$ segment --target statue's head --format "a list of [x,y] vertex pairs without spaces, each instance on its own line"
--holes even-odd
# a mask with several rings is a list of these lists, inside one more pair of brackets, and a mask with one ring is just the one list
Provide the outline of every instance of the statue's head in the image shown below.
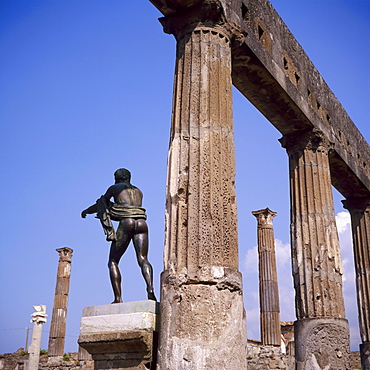
[[114,175],[116,182],[130,182],[131,176],[131,174],[129,170],[122,168],[115,171]]

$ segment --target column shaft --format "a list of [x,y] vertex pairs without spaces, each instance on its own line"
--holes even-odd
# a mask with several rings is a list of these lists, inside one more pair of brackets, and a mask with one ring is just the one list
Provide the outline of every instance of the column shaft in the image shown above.
[[345,207],[350,210],[354,252],[354,259],[356,278],[358,308],[360,333],[362,341],[360,348],[362,364],[362,369],[370,370],[370,207],[368,199],[349,199],[343,202]]
[[64,348],[66,331],[66,324],[68,300],[71,266],[71,261],[73,250],[69,248],[65,247],[56,250],[59,254],[59,259],[57,275],[53,310],[52,315],[52,319],[50,329],[48,348],[48,356],[63,356],[64,352]]
[[335,220],[328,155],[330,144],[326,141],[321,132],[309,132],[299,135],[285,137],[281,140],[289,155],[291,200],[291,233],[293,274],[296,297],[296,307],[297,321],[295,327],[297,369],[304,369],[308,366],[314,367],[316,362],[323,368],[330,364],[331,368],[340,369],[345,369],[348,364],[349,344],[349,336],[348,323],[345,319],[344,301],[342,291],[342,273],[339,243]]
[[274,234],[272,220],[277,214],[267,208],[263,210],[252,212],[258,221],[258,242],[259,264],[259,276],[260,308],[261,332],[261,341],[263,345],[272,345],[281,346],[280,312],[277,273]]
[[[158,363],[159,369],[199,369],[220,368],[227,369],[246,368],[246,334],[241,275],[238,268],[237,221],[234,181],[235,167],[232,110],[231,56],[229,33],[215,23],[208,21],[206,25],[199,21],[185,20],[183,29],[179,26],[183,20],[171,18],[167,26],[177,39],[177,54],[172,123],[168,163],[166,215],[166,236],[164,260],[165,269],[162,275],[160,344]],[[218,16],[215,12],[208,20]],[[179,28],[174,30],[171,26]]]
[[199,27],[178,42],[176,78],[175,77],[173,116],[168,163],[167,195],[165,265],[165,269],[174,269],[177,273],[185,272],[197,276],[199,267],[214,265],[238,268],[237,223],[234,181],[235,171],[231,84],[231,61],[229,40],[220,30],[204,27]]
[[38,370],[39,368],[40,347],[41,343],[42,333],[42,329],[43,323],[39,322],[34,322],[32,333],[31,344],[29,348],[29,359],[28,366],[27,370]]

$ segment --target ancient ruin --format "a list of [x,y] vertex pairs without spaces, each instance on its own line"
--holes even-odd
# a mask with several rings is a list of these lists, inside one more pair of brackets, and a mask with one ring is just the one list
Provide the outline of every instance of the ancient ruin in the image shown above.
[[234,183],[234,157],[231,100],[231,82],[282,133],[281,142],[289,156],[291,196],[291,232],[293,275],[296,294],[295,351],[297,369],[322,368],[349,369],[349,332],[344,310],[340,252],[335,220],[331,184],[343,195],[351,212],[356,260],[357,287],[362,341],[361,352],[364,369],[369,369],[369,263],[368,208],[370,197],[370,151],[367,143],[268,0],[150,0],[165,15],[160,20],[166,33],[173,34],[177,41],[177,53],[172,122],[169,153],[166,216],[165,270],[162,274],[160,346],[158,368],[194,369],[217,368],[245,368],[245,353],[240,343],[245,341],[241,280],[238,270],[238,256]]
[[272,220],[278,214],[267,208],[262,210],[251,212],[257,218],[258,226],[258,243],[259,265],[259,281],[260,303],[260,317],[261,339],[262,345],[269,345],[280,346],[281,342],[280,311],[277,272],[276,263],[274,234]]
[[370,209],[367,199],[356,199],[343,200],[344,206],[351,212],[351,219],[354,250],[356,282],[357,289],[360,333],[362,341],[360,348],[362,368],[367,370],[370,369],[370,280],[370,232]]
[[59,258],[56,283],[54,302],[49,336],[48,351],[49,356],[63,356],[64,352],[64,348],[66,331],[66,326],[68,302],[68,296],[70,283],[71,263],[73,250],[67,247],[56,249],[59,254]]
[[40,348],[41,341],[42,335],[42,330],[43,324],[47,322],[46,305],[40,305],[38,306],[33,306],[35,311],[32,315],[31,322],[33,322],[33,326],[31,344],[29,347],[29,356],[27,370],[38,370],[39,366]]

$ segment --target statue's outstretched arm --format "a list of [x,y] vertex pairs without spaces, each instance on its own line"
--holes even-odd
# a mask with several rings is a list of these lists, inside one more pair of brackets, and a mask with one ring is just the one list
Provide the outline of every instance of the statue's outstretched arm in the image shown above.
[[86,218],[87,213],[88,214],[92,214],[97,213],[97,204],[95,203],[96,204],[92,205],[86,209],[82,211],[81,216],[82,218]]

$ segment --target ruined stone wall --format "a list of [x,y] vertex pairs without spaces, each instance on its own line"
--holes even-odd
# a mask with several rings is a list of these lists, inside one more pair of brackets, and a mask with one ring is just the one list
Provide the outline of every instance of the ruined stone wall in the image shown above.
[[[46,354],[41,354],[39,364],[39,370],[94,370],[94,361],[90,360],[83,360],[85,361],[78,360],[78,353],[66,353],[65,356],[50,357]],[[23,348],[20,348],[17,352],[13,353],[8,353],[0,356],[0,370],[26,370],[28,362],[28,355],[24,353]]]
[[[249,369],[258,370],[294,370],[294,357],[282,354],[279,347],[267,346],[261,346],[258,341],[249,340],[247,347],[247,363]],[[94,370],[94,361],[79,361],[77,353],[66,353],[70,361],[66,361],[61,357],[48,358],[47,354],[41,355],[39,369],[42,370]],[[0,370],[26,370],[25,365],[28,359],[27,355],[20,356],[24,349],[22,348],[16,352],[0,355]],[[349,370],[361,369],[360,356],[359,352],[351,352],[351,366]]]
[[247,351],[247,359],[248,369],[259,370],[295,370],[295,364],[294,357],[282,354],[280,347],[272,346],[262,346],[259,342],[255,341],[248,340]]

